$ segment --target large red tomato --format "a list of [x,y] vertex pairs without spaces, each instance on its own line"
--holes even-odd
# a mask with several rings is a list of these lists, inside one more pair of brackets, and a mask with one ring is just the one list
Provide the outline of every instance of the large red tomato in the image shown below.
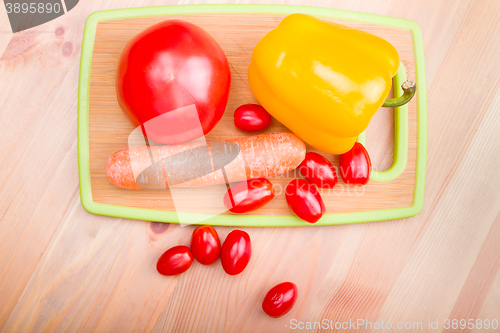
[[209,132],[220,120],[224,112],[228,98],[231,78],[229,64],[223,51],[214,38],[199,26],[180,20],[167,20],[154,25],[143,31],[131,39],[123,51],[119,63],[116,81],[116,88],[119,105],[134,126],[144,125],[143,134],[153,141],[164,144],[177,144],[193,140]]

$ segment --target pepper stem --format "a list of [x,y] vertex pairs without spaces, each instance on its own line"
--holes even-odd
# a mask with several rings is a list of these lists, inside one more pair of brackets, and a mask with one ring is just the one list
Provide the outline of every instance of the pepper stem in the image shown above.
[[401,86],[403,90],[403,94],[399,97],[394,98],[385,100],[385,101],[382,106],[383,107],[399,107],[409,102],[415,94],[416,90],[416,83],[410,80],[406,80]]

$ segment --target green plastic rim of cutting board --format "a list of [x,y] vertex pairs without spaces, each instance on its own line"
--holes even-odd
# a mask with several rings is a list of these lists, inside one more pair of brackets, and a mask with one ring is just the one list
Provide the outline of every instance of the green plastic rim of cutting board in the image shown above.
[[426,86],[422,34],[419,26],[414,22],[409,20],[371,14],[325,8],[284,5],[241,5],[182,5],[120,9],[96,12],[90,15],[86,21],[83,38],[79,79],[78,104],[78,149],[80,192],[82,205],[87,211],[94,214],[141,220],[175,223],[179,223],[176,212],[119,206],[94,202],[92,197],[89,154],[89,138],[88,117],[91,65],[97,24],[103,21],[152,16],[184,15],[189,14],[282,14],[303,13],[315,16],[362,22],[410,30],[413,36],[417,89],[417,156],[414,198],[412,206],[390,209],[348,213],[326,214],[316,224],[309,224],[292,215],[279,216],[261,215],[219,215],[198,223],[200,214],[195,213],[183,214],[183,224],[206,224],[226,226],[240,226],[263,227],[329,225],[379,221],[406,218],[419,214],[423,206],[426,168],[427,131]]
[[[405,170],[407,162],[408,140],[408,103],[402,106],[394,108],[394,139],[393,162],[390,168],[385,171],[378,171],[372,170],[370,177],[370,180],[378,182],[388,182],[397,178]],[[401,96],[403,92],[401,85],[406,79],[406,70],[403,64],[401,62],[398,72],[393,79],[394,96]],[[365,145],[366,137],[366,132],[362,132],[358,137],[357,141]]]

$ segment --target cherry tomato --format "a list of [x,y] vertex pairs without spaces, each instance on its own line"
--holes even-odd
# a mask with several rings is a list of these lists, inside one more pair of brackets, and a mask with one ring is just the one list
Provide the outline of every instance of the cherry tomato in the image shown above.
[[177,275],[183,273],[189,269],[193,261],[193,256],[190,250],[187,246],[177,246],[172,248],[171,248],[161,255],[157,263],[157,270],[160,274],[164,275],[169,276]]
[[305,221],[312,223],[316,222],[325,214],[325,206],[320,194],[316,187],[304,180],[300,179],[293,179],[287,186],[285,190],[285,194],[288,205],[295,215]]
[[252,179],[238,183],[230,188],[224,197],[224,203],[226,207],[229,210],[234,213],[247,213],[259,209],[271,201],[275,197],[275,192],[272,183],[268,180],[264,178],[258,178],[256,179]]
[[309,182],[314,185],[320,188],[333,188],[337,183],[337,175],[335,170],[331,163],[327,159],[321,155],[314,152],[310,152],[306,154],[304,161],[299,165],[299,171],[302,176]]
[[221,255],[221,260],[222,266],[225,272],[230,275],[236,275],[241,273],[246,267],[250,260],[251,254],[251,244],[249,235],[245,231],[239,230],[234,230],[228,234],[222,246]]
[[177,20],[166,20],[150,27],[133,37],[125,47],[120,58],[116,80],[116,88],[119,105],[134,126],[144,125],[143,134],[153,141],[164,144],[177,144],[190,141],[208,133],[219,121],[223,114],[228,100],[231,77],[228,61],[223,51],[213,37],[200,27],[188,22]]
[[296,285],[291,282],[284,282],[273,287],[266,295],[263,301],[262,307],[265,313],[271,317],[276,318],[280,317],[288,313],[292,308],[296,302],[298,290]]
[[271,116],[262,106],[254,104],[246,104],[242,105],[235,110],[234,117],[235,126],[241,130],[248,132],[256,132],[261,131],[265,129],[270,125],[272,118]]
[[209,225],[205,225],[196,228],[193,232],[191,240],[191,251],[195,259],[199,262],[204,265],[210,265],[216,262],[220,256],[221,248],[221,243],[219,237],[217,233],[213,227]]
[[370,176],[372,166],[370,158],[364,146],[360,143],[356,142],[351,150],[345,153],[340,156],[340,170],[341,176],[343,180],[346,184],[353,184],[364,185],[368,183]]

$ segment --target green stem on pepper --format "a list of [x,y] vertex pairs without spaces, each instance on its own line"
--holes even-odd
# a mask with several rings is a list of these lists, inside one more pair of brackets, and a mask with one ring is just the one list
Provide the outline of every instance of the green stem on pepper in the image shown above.
[[410,80],[406,80],[401,86],[403,90],[403,94],[399,97],[394,98],[385,100],[385,101],[382,106],[383,107],[399,107],[409,102],[415,94],[416,90],[416,83]]

